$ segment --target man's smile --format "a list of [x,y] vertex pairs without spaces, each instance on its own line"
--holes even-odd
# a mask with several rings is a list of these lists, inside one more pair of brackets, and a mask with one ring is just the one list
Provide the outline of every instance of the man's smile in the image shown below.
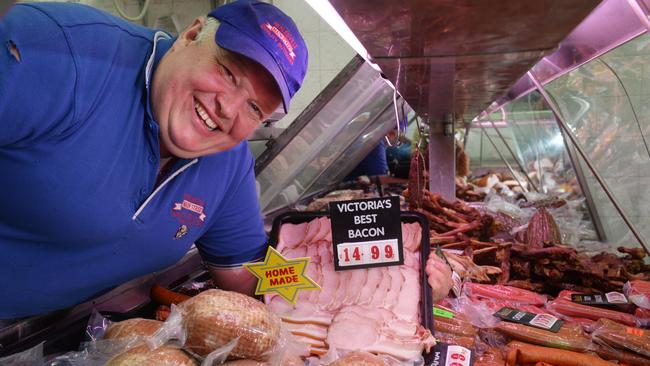
[[218,125],[210,118],[206,110],[196,101],[195,100],[194,105],[195,109],[197,113],[197,114],[204,123],[208,128],[210,131],[214,131],[218,129]]

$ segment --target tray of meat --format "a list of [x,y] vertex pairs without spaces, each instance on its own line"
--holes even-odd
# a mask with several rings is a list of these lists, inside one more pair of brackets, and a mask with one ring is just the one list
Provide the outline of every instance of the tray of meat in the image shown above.
[[349,351],[364,351],[394,358],[405,362],[420,359],[435,343],[432,333],[433,323],[431,289],[427,282],[424,266],[429,254],[428,223],[422,215],[410,212],[401,212],[401,223],[404,252],[404,265],[399,265],[338,271],[334,270],[331,226],[329,216],[319,213],[291,213],[276,216],[271,232],[270,243],[286,258],[311,257],[306,274],[321,286],[321,290],[301,291],[294,305],[275,295],[265,295],[264,299],[270,309],[282,319],[283,324],[299,341],[304,343],[312,356],[332,358]]

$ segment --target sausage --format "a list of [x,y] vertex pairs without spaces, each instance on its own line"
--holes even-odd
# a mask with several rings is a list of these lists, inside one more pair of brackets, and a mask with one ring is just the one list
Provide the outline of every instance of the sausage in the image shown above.
[[580,352],[584,352],[591,348],[591,339],[584,335],[580,326],[574,325],[564,324],[557,333],[516,323],[505,322],[501,322],[494,328],[498,331],[514,339],[543,346],[563,349]]
[[596,356],[570,351],[532,345],[521,342],[515,341],[508,344],[509,350],[506,359],[506,363],[510,366],[533,364],[540,362],[547,363],[558,366],[612,366],[616,364],[603,360]]
[[632,326],[636,325],[635,317],[633,315],[612,310],[579,304],[560,299],[557,299],[546,304],[546,308],[552,312],[572,317],[576,317],[597,320],[604,318],[612,320]]
[[150,291],[150,296],[152,300],[161,305],[171,306],[171,304],[178,304],[182,302],[191,298],[190,296],[178,293],[167,289],[154,283]]

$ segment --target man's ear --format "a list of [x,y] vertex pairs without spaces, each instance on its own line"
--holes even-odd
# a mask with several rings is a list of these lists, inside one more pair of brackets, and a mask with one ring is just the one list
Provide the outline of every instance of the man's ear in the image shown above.
[[206,21],[206,17],[198,17],[194,19],[191,25],[182,32],[174,43],[174,47],[180,46],[184,46],[189,44],[197,39],[199,34],[204,26]]

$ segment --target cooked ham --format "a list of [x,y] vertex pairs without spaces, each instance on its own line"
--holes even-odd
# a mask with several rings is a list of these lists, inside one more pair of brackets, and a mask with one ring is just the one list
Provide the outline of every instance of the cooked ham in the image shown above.
[[302,223],[300,224],[284,224],[280,227],[278,246],[277,244],[278,250],[285,247],[289,248],[293,248],[297,246],[302,243],[304,238],[306,234],[308,223]]

